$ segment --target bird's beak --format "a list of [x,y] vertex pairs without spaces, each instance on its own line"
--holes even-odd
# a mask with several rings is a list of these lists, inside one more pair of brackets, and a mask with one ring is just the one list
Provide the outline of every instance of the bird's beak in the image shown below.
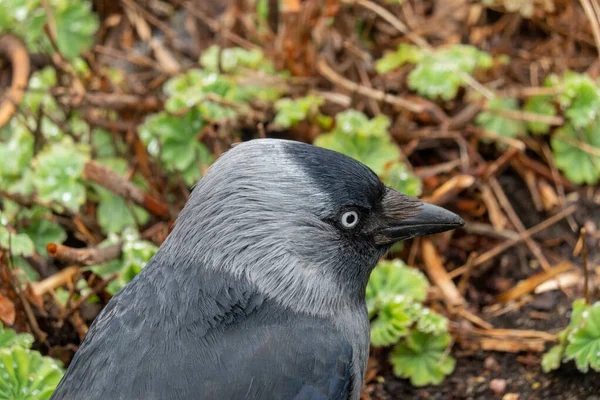
[[389,189],[383,202],[384,208],[384,213],[388,215],[384,224],[385,226],[377,232],[376,239],[377,244],[390,244],[399,241],[443,232],[464,226],[464,221],[457,215],[441,207],[432,204],[419,202],[413,207],[407,207],[405,202],[417,200],[404,195],[392,189]]

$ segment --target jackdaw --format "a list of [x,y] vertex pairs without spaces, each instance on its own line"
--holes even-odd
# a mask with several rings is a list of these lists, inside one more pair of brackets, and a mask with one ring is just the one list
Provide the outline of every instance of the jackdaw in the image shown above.
[[216,161],[195,188],[169,236],[145,268],[107,304],[92,325],[51,399],[146,399],[275,399],[339,400],[359,399],[369,351],[369,320],[365,303],[365,290],[371,270],[394,242],[449,230],[465,224],[457,215],[403,194],[384,185],[368,167],[345,155],[303,143],[273,139],[257,139],[235,146]]

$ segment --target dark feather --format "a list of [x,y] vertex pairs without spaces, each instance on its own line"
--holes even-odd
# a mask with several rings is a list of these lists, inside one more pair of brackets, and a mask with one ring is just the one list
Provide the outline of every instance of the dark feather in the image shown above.
[[[347,400],[352,386],[351,369],[352,345],[339,339],[340,335],[328,321],[289,312],[257,292],[247,282],[204,270],[201,280],[192,275],[184,282],[168,268],[150,265],[129,285],[114,298],[95,321],[52,398],[56,400],[65,399],[275,399]],[[162,282],[163,288],[153,283]]]

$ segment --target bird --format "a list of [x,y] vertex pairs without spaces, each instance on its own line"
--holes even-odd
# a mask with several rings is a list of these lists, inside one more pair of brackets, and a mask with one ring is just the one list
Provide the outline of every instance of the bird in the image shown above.
[[331,150],[292,140],[264,138],[238,143],[218,158],[195,186],[166,240],[139,274],[107,303],[94,321],[51,398],[55,400],[72,399],[176,399],[359,400],[369,354],[369,320],[364,296],[371,271],[395,242],[460,228],[465,223],[459,216],[443,208],[408,196],[385,185],[371,169],[353,158]]

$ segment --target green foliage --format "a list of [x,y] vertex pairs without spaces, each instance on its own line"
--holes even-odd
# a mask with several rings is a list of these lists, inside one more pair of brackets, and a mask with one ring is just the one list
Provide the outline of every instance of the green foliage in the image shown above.
[[29,349],[33,343],[33,337],[28,334],[18,334],[10,329],[6,329],[0,323],[0,399],[23,400],[38,400],[49,399],[64,373],[59,362],[49,357],[42,356],[39,352]]
[[406,336],[409,332],[410,327],[414,322],[411,318],[407,309],[411,305],[400,296],[399,298],[390,300],[382,304],[377,311],[377,317],[371,321],[371,344],[375,346],[388,346],[397,343],[401,338]]
[[5,348],[11,346],[17,346],[25,348],[30,348],[34,341],[34,337],[29,334],[20,334],[15,331],[11,329],[5,328],[1,322],[0,325],[0,348]]
[[337,151],[352,157],[365,164],[370,168],[388,185],[408,195],[416,196],[420,194],[421,188],[419,179],[410,174],[401,160],[401,152],[388,133],[390,122],[386,116],[380,115],[369,120],[364,114],[355,110],[348,110],[338,114],[337,113],[335,127],[332,132],[320,135],[315,141],[315,145]]
[[296,125],[302,121],[307,119],[311,119],[320,116],[318,108],[323,104],[323,98],[316,96],[308,96],[296,99],[283,98],[275,102],[274,106],[277,111],[274,121],[274,124],[282,128],[289,128]]
[[581,74],[569,71],[561,77],[554,75],[550,76],[546,81],[546,85],[562,90],[557,99],[566,117],[573,127],[578,128],[582,128],[587,126],[598,118],[598,110],[600,110],[600,95],[597,84],[586,74]]
[[252,112],[251,102],[273,102],[281,96],[282,91],[266,74],[274,74],[274,67],[261,51],[236,48],[221,49],[217,46],[212,46],[199,58],[203,69],[192,69],[171,79],[165,83],[163,89],[168,98],[165,105],[166,112],[162,112],[149,116],[140,128],[140,137],[147,146],[151,155],[159,157],[167,171],[180,174],[187,184],[191,185],[199,179],[203,166],[208,166],[213,160],[211,153],[200,141],[204,127],[213,122],[233,121]]
[[455,359],[448,352],[448,348],[450,344],[450,335],[446,333],[439,335],[434,335],[425,333],[418,331],[413,331],[404,341],[395,346],[390,357],[393,367],[394,373],[398,376],[405,378],[410,378],[411,384],[418,386],[422,386],[441,383],[445,377],[454,371],[455,364]]
[[[524,109],[525,111],[536,114],[546,116],[552,116],[556,115],[556,110],[551,100],[551,96],[532,96],[525,102]],[[550,125],[542,122],[527,122],[527,127],[529,131],[535,134],[547,134],[550,130]]]
[[149,117],[140,128],[139,133],[142,140],[148,147],[150,154],[159,157],[167,171],[180,173],[187,184],[191,185],[197,181],[201,173],[200,165],[209,165],[213,159],[211,154],[204,144],[197,139],[205,125],[197,107],[181,116],[177,117],[164,112],[157,113]]
[[600,302],[590,305],[586,304],[585,299],[578,299],[573,304],[573,308],[569,325],[562,331],[557,336],[559,343],[551,348],[544,356],[542,360],[542,367],[545,373],[559,368],[561,363],[574,360],[577,367],[581,372],[586,373],[590,367],[594,370],[600,372]]
[[600,125],[593,123],[586,127],[581,129],[574,127],[570,122],[565,125],[557,129],[551,141],[555,162],[558,167],[565,175],[570,180],[578,184],[595,184],[600,178],[600,157],[589,153],[584,146],[586,146],[593,150],[600,152]]
[[114,294],[124,287],[128,283],[143,269],[154,255],[158,249],[153,243],[146,241],[140,239],[138,231],[133,228],[126,228],[119,237],[113,234],[99,246],[103,247],[115,244],[122,240],[122,253],[121,258],[101,265],[89,267],[103,278],[107,278],[114,273],[118,273],[117,279],[113,280],[107,288],[109,293]]
[[[53,24],[56,29],[56,39],[59,50],[67,59],[73,59],[91,47],[94,37],[99,25],[98,19],[91,9],[91,2],[84,0],[48,0],[48,6],[52,14]],[[24,39],[29,49],[36,52],[41,51],[52,53],[52,47],[43,30],[43,26],[49,22],[41,0],[0,0],[0,27],[17,35]]]
[[450,341],[447,318],[422,305],[427,295],[428,282],[424,275],[416,269],[406,266],[400,259],[391,261],[381,261],[372,274],[366,290],[366,300],[371,322],[371,343],[375,346],[384,346],[395,345],[390,358],[396,375],[410,379],[414,385],[439,384],[454,368],[454,359],[447,353]]
[[[8,230],[3,224],[0,224],[0,249],[6,250],[10,250],[12,255],[27,256],[33,254],[34,248],[34,244],[31,240],[28,235],[20,233],[13,233]],[[0,219],[3,219],[1,212],[0,214]]]
[[456,97],[459,88],[465,85],[464,80],[458,72],[472,75],[476,69],[489,69],[492,65],[492,57],[487,53],[477,50],[475,47],[466,45],[455,45],[448,48],[438,50],[433,53],[426,54],[413,71],[408,75],[408,84],[410,88],[427,97],[433,99],[440,97],[445,100],[450,100]]
[[50,243],[61,243],[65,241],[67,237],[67,234],[61,225],[47,219],[37,218],[30,221],[25,225],[20,230],[32,240],[36,252],[43,257],[47,257],[46,246]]
[[[266,74],[274,74],[274,68],[259,50],[247,50],[239,48],[229,48],[220,50],[218,46],[212,46],[199,58],[203,69],[193,69],[169,80],[164,86],[164,90],[169,98],[165,106],[166,110],[171,113],[182,112],[192,107],[199,106],[200,116],[211,122],[236,117],[240,112],[244,113],[250,110],[248,103],[252,101],[273,101],[281,97],[281,90],[270,82]],[[221,56],[221,62],[219,70],[219,52]],[[253,80],[249,75],[256,75]]]
[[[150,216],[144,209],[135,205],[127,203],[122,197],[115,195],[109,191],[98,185],[93,185],[94,189],[98,196],[99,200],[96,212],[98,222],[104,233],[119,233],[129,226],[143,225],[149,220]],[[98,162],[110,168],[121,175],[125,175],[127,171],[127,163],[124,159],[108,157],[109,158],[97,159]]]
[[407,63],[416,64],[415,69],[408,75],[408,87],[420,94],[431,99],[441,98],[445,100],[451,100],[455,98],[459,88],[465,85],[463,74],[471,75],[478,69],[484,70],[492,67],[493,59],[489,54],[469,45],[456,45],[431,51],[424,50],[413,45],[399,44],[397,51],[386,53],[383,58],[377,61],[376,68],[379,73],[385,73],[395,69]]
[[32,162],[35,171],[33,182],[40,199],[45,202],[54,202],[76,212],[86,199],[86,189],[82,182],[81,177],[85,163],[88,158],[88,150],[86,146],[74,144],[70,138],[65,138],[60,142],[51,144],[41,151]]
[[221,49],[217,46],[213,45],[200,56],[200,64],[208,71],[215,72],[219,72],[219,52],[220,54],[220,64],[221,71],[226,73],[239,72],[245,69],[260,71],[267,73],[276,73],[272,63],[264,55],[262,51],[257,49],[249,50],[237,47]]
[[565,350],[566,360],[575,360],[576,365],[579,370],[585,373],[590,367],[595,371],[600,372],[600,302],[596,302],[594,305],[590,306],[582,312],[580,323],[574,329],[570,334],[568,340],[569,342]]
[[476,118],[476,123],[486,130],[501,136],[511,137],[515,137],[519,135],[523,135],[526,131],[526,126],[524,122],[501,115],[502,111],[519,111],[518,99],[506,97],[497,97],[490,100],[488,104],[488,111],[481,112]]
[[377,73],[384,74],[399,68],[407,63],[416,64],[422,60],[425,53],[416,46],[404,43],[400,43],[396,51],[390,52],[386,52],[382,58],[375,63]]

